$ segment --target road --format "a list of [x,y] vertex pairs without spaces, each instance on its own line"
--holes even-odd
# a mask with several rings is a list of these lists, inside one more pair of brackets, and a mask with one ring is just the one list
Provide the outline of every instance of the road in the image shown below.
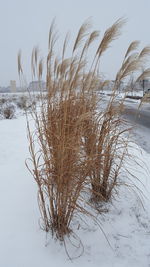
[[148,128],[149,130],[150,128],[150,110],[143,110],[139,109],[132,107],[134,108],[128,107],[126,107],[124,113],[124,115],[126,118],[134,123],[141,125]]
[[150,153],[150,103],[144,104],[139,108],[139,105],[135,103],[129,102],[127,101],[125,105],[125,109],[123,115],[123,117],[133,125],[135,126],[135,127],[133,131],[133,137],[137,144],[139,145],[145,150],[149,153]]

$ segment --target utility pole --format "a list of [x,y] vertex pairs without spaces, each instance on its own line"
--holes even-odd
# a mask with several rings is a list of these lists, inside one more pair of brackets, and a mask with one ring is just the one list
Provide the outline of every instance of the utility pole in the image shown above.
[[145,84],[145,80],[143,78],[142,83],[143,93],[143,97],[144,95]]

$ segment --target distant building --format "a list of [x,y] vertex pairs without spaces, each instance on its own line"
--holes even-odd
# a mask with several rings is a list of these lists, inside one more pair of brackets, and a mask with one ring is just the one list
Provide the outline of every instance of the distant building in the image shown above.
[[[115,81],[113,80],[108,80],[108,81],[104,87],[102,88],[105,90],[113,90],[115,86]],[[125,87],[125,83],[122,81],[121,80],[120,84],[119,84],[117,89],[119,90],[117,91],[123,91]]]
[[143,91],[147,91],[150,87],[150,80],[146,79],[140,81],[140,85],[143,90]]
[[10,86],[8,87],[0,87],[0,93],[9,93],[10,91]]
[[34,81],[30,82],[30,83],[28,87],[28,90],[31,91],[35,91],[46,90],[46,82],[42,81]]
[[135,90],[140,91],[144,91],[142,92],[148,91],[146,90],[150,88],[150,80],[148,79],[142,79],[144,80],[140,80],[139,82],[136,82],[134,88],[135,86]]
[[10,91],[13,93],[17,92],[16,91],[16,81],[15,80],[11,80],[10,83]]

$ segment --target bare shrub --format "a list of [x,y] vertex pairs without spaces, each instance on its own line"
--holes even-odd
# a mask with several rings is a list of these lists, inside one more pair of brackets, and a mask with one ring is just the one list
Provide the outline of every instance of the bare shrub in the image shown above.
[[18,108],[25,110],[26,110],[28,105],[27,102],[28,104],[28,100],[27,96],[22,96],[17,99],[17,104]]
[[7,102],[7,98],[3,97],[0,99],[0,106],[1,106],[5,103]]
[[1,113],[3,117],[3,118],[7,119],[11,119],[15,117],[15,105],[11,103],[7,102],[9,103],[5,103],[2,107],[1,109]]
[[17,103],[16,103],[18,108],[19,108],[25,111],[33,108],[36,106],[36,98],[33,99],[32,95],[29,95],[27,96],[24,95],[22,96],[17,99]]

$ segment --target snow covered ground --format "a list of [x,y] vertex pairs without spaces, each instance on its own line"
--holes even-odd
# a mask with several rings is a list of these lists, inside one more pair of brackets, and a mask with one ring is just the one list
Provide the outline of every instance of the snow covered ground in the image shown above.
[[[0,267],[26,267],[73,266],[78,267],[82,266],[113,267],[125,267],[129,266],[136,267],[146,267],[150,266],[150,154],[134,145],[130,150],[135,159],[139,162],[139,166],[132,162],[127,163],[127,168],[132,170],[139,180],[135,179],[131,181],[127,180],[127,173],[123,179],[135,184],[135,188],[120,186],[118,195],[105,207],[108,211],[98,216],[104,234],[101,230],[95,223],[86,218],[86,224],[80,221],[81,227],[78,228],[74,223],[75,233],[79,236],[83,243],[84,249],[83,255],[72,261],[68,259],[63,246],[51,239],[51,235],[46,235],[40,228],[38,222],[40,216],[37,204],[36,185],[26,167],[24,162],[29,155],[28,148],[28,143],[26,135],[26,123],[25,116],[21,116],[16,119],[0,121],[0,193],[0,209],[1,213],[0,226]],[[69,253],[73,256],[79,253],[80,249],[78,251],[66,240]],[[104,232],[108,238],[105,237]]]
[[[121,98],[125,96],[125,95],[132,96],[136,96],[143,97],[143,90],[138,90],[140,91],[136,91],[130,92],[132,91],[126,92],[121,92],[123,91],[117,92],[116,93],[119,98]],[[111,88],[110,90],[103,90],[99,91],[100,94],[105,95],[110,95],[112,92]]]

